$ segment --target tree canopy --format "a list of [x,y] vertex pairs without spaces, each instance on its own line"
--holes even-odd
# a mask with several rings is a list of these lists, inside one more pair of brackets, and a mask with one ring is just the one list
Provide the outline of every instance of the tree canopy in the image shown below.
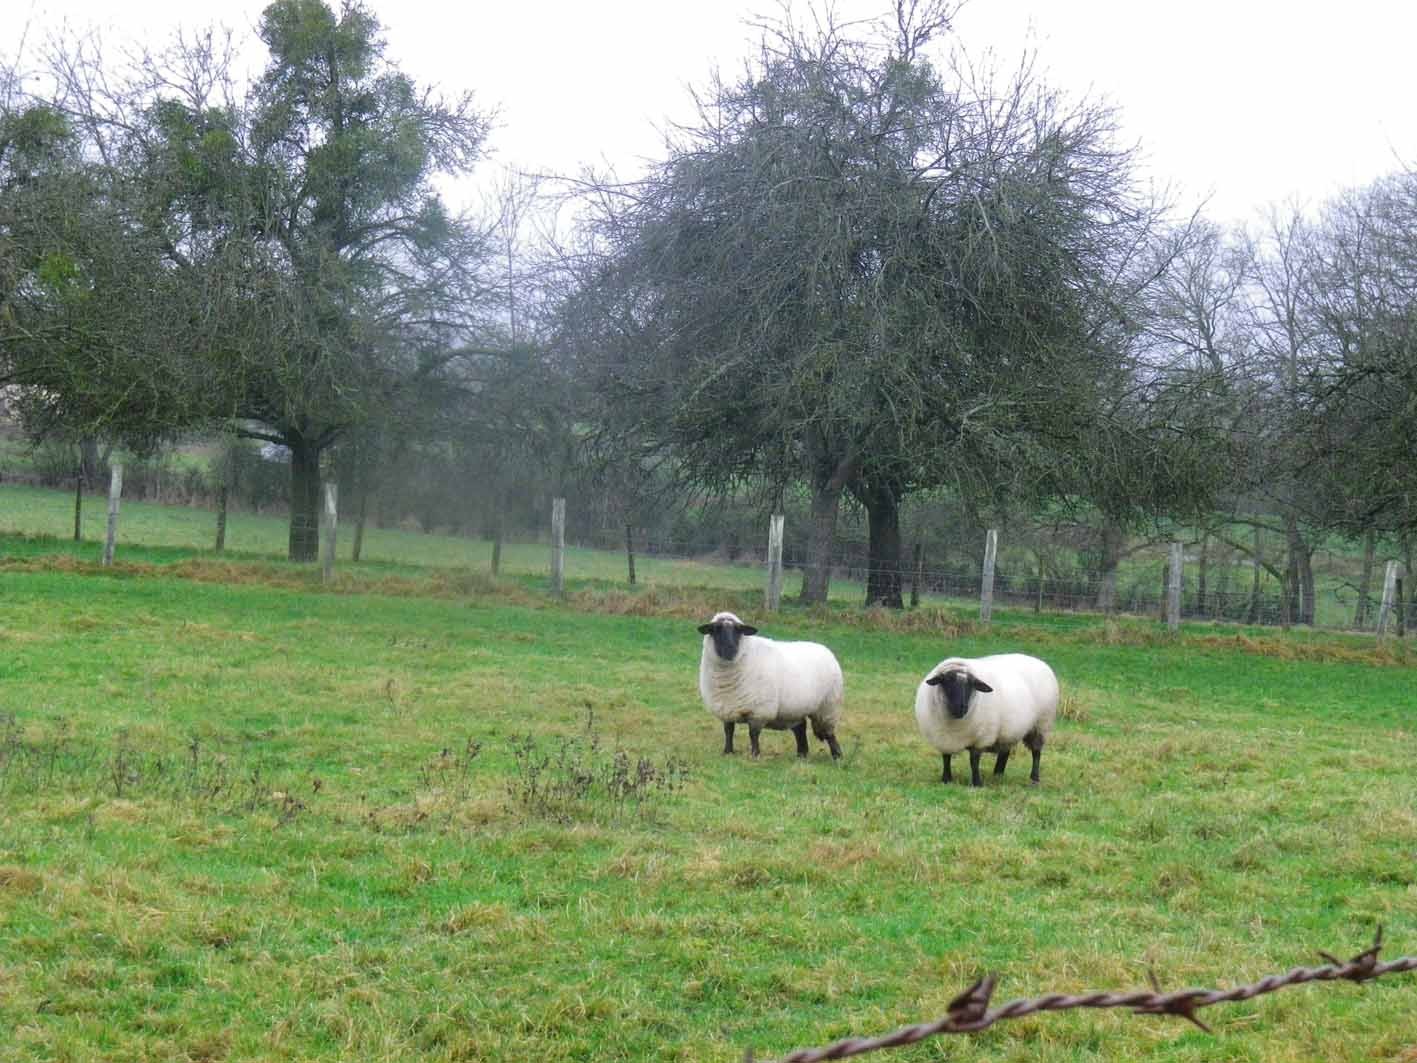
[[932,62],[925,46],[948,31],[951,8],[934,3],[910,8],[871,38],[828,24],[805,33],[788,21],[766,28],[759,57],[738,81],[714,81],[699,99],[699,123],[678,131],[665,157],[642,181],[597,185],[596,255],[570,311],[576,342],[591,353],[595,388],[612,396],[649,446],[671,450],[682,471],[697,482],[719,486],[754,478],[781,485],[801,477],[813,487],[814,535],[804,598],[825,597],[832,532],[840,497],[849,489],[871,515],[873,580],[867,599],[900,604],[898,510],[902,496],[919,488],[950,486],[971,504],[1076,489],[1064,476],[1079,467],[1065,456],[1094,440],[1104,383],[1127,358],[1128,319],[1153,278],[1140,265],[1150,262],[1161,212],[1133,183],[1131,153],[1117,146],[1112,112],[1088,103],[1071,105],[1036,82],[1028,65],[1002,79]]

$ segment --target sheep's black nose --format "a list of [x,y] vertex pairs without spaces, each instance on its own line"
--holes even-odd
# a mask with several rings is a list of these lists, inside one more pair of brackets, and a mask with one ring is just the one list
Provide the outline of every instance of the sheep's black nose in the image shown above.
[[720,658],[726,661],[732,661],[736,656],[739,644],[739,638],[736,629],[728,625],[714,627],[713,638],[715,649]]

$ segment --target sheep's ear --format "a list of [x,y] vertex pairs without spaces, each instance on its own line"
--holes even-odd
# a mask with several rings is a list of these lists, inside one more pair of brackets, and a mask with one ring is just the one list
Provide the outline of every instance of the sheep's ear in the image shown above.
[[739,623],[738,628],[739,635],[750,636],[758,634],[758,628],[748,625]]
[[706,623],[699,626],[697,630],[701,634],[706,636],[711,634],[714,626],[710,623]]
[[976,677],[970,676],[970,681],[974,690],[981,692],[993,692],[993,688],[989,685]]
[[937,673],[937,674],[927,677],[925,681],[926,685],[937,686],[943,684],[945,677],[945,673]]

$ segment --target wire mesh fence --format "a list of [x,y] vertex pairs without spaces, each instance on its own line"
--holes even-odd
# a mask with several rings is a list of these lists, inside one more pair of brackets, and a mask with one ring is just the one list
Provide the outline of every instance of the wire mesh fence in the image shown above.
[[[1032,566],[1023,569],[1017,559],[1001,552],[992,583],[992,603],[997,607],[1031,610],[1036,613],[1101,613],[1165,619],[1167,606],[1166,561],[1162,556],[1144,556],[1108,579],[1081,571],[1054,573]],[[899,563],[884,566],[872,562],[866,541],[837,541],[831,556],[833,598],[865,597],[867,586],[895,587],[903,601],[922,604],[979,603],[983,590],[983,538],[977,558],[955,553],[940,560],[905,550]],[[1193,555],[1184,560],[1178,612],[1181,620],[1279,626],[1304,621],[1303,595],[1288,593],[1264,567],[1245,557],[1210,561],[1203,576]],[[766,574],[769,560],[766,528],[761,543],[709,538],[677,539],[646,535],[634,529],[607,529],[582,537],[577,545],[599,551],[629,553],[640,559],[703,566],[710,582],[714,568],[725,573],[724,586],[744,586],[755,572]],[[1317,627],[1371,632],[1378,622],[1381,586],[1377,581],[1365,597],[1346,573],[1318,565],[1314,575],[1323,600],[1308,606]],[[781,559],[785,574],[783,598],[792,598],[810,561],[802,549],[785,548]],[[1398,617],[1406,617],[1397,601]]]
[[[1186,545],[1177,614],[1179,619],[1270,626],[1308,623],[1331,630],[1374,631],[1385,616],[1389,635],[1403,632],[1414,607],[1414,580],[1388,588],[1377,573],[1360,580],[1356,551],[1314,550],[1312,580],[1295,591],[1275,576],[1284,566],[1283,544],[1272,540],[1264,555],[1246,553],[1237,543],[1216,535],[1207,546]],[[1130,548],[1127,558],[1104,579],[1086,535],[1077,529],[1053,530],[1001,530],[987,608],[1026,609],[1038,613],[1113,614],[1169,620],[1165,544]],[[741,520],[698,535],[671,535],[634,526],[586,528],[586,517],[567,508],[563,579],[669,583],[740,591],[754,587],[769,592],[769,527],[745,531]],[[985,533],[951,528],[906,526],[899,560],[885,565],[873,557],[860,518],[843,516],[831,557],[830,595],[834,600],[929,605],[974,605],[983,599]],[[357,514],[360,529],[340,532],[343,556],[351,556],[355,541],[363,544],[365,558],[475,567],[483,563],[510,576],[550,572],[551,526],[507,536],[504,542],[480,541],[475,529],[450,529],[440,537],[384,525],[364,536],[362,505],[338,518],[347,528]],[[286,545],[289,527],[274,531],[235,514],[214,516],[210,533],[190,498],[183,508],[189,515],[180,543],[206,549],[217,538],[227,549],[267,551]],[[771,584],[772,598],[797,598],[809,566],[801,519],[781,537],[781,578]],[[134,498],[171,503],[174,477],[143,470],[136,480],[125,471],[123,501]],[[100,495],[94,491],[84,509],[84,537],[102,539]],[[77,503],[70,502],[72,517],[55,516],[51,535],[71,526],[79,539]],[[313,513],[306,538],[317,539]],[[1379,601],[1386,594],[1392,599],[1385,611]]]

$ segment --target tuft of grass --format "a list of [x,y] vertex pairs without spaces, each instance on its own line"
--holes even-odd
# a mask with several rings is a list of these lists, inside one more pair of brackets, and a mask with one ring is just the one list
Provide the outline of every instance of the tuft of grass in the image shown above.
[[515,740],[512,747],[515,769],[507,788],[515,805],[529,815],[568,824],[583,816],[617,818],[627,814],[646,815],[653,811],[656,802],[681,790],[689,779],[688,763],[672,755],[660,762],[646,755],[632,755],[622,748],[605,749],[596,723],[593,705],[587,703],[583,732],[563,737],[548,749],[530,732]]
[[1075,688],[1061,690],[1058,711],[1058,719],[1075,723],[1086,723],[1090,718],[1090,713],[1084,698]]

